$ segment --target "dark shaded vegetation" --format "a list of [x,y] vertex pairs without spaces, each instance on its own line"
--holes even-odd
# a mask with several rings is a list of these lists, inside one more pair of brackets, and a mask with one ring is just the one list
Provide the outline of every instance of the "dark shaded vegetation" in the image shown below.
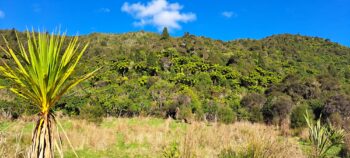
[[[165,28],[162,35],[145,32],[137,32],[115,35],[94,33],[80,37],[84,42],[90,41],[90,46],[77,68],[76,75],[83,74],[99,67],[103,67],[96,76],[80,85],[62,99],[54,110],[61,110],[67,116],[95,117],[112,116],[119,117],[144,116],[171,117],[189,122],[195,120],[220,121],[226,123],[242,120],[280,125],[286,124],[287,127],[299,127],[307,125],[301,117],[307,109],[312,114],[317,117],[323,114],[325,119],[329,119],[344,127],[350,115],[350,85],[350,49],[321,38],[286,34],[272,36],[259,40],[244,39],[225,42],[203,37],[199,37],[186,33],[181,37],[176,38],[170,37]],[[2,91],[0,106],[3,116],[10,117],[18,117],[24,113],[29,113],[34,110],[22,109],[18,100],[6,91]],[[11,45],[16,46],[16,40],[14,30],[2,30],[0,34],[4,35]],[[10,58],[0,51],[2,61]],[[7,84],[6,80],[0,78],[0,84]],[[25,39],[23,34],[19,33],[20,41]],[[0,44],[4,47],[4,41],[0,40]]]

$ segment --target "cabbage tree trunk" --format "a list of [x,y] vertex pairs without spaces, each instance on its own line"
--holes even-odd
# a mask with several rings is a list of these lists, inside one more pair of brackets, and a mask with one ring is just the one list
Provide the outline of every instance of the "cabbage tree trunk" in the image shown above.
[[32,141],[32,145],[30,149],[28,157],[31,158],[54,158],[54,147],[52,127],[52,122],[55,118],[50,112],[40,113],[40,117],[33,132]]

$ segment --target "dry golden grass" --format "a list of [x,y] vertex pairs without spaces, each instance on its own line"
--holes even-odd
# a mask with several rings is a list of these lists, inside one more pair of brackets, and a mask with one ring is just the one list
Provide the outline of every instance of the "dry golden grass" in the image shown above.
[[[111,145],[115,143],[115,133],[114,129],[106,128],[99,128],[97,125],[89,123],[85,121],[76,121],[72,122],[72,128],[67,130],[65,130],[69,139],[73,146],[76,150],[87,148],[92,148],[96,150],[103,150],[107,148]],[[69,150],[70,148],[69,146],[65,146],[66,148],[64,149]]]
[[[175,142],[178,143],[178,149],[181,157],[188,158],[194,157],[207,158],[218,157],[221,151],[226,149],[230,149],[238,153],[245,152],[249,149],[253,149],[256,157],[287,157],[300,158],[305,157],[302,152],[296,140],[292,138],[280,136],[280,132],[273,126],[268,126],[260,124],[253,124],[246,122],[238,122],[230,125],[220,124],[207,124],[203,122],[194,122],[190,124],[179,123],[170,119],[165,120],[150,118],[106,118],[100,126],[81,120],[72,120],[64,119],[60,121],[64,127],[71,142],[80,157],[163,157],[164,150],[171,144]],[[32,123],[20,121],[8,122],[9,125],[1,125],[0,144],[0,157],[22,157],[25,152],[25,147],[29,146],[30,142]],[[61,136],[64,142],[63,149],[67,157],[74,157],[70,148],[62,133]]]
[[253,124],[245,122],[239,122],[232,125],[225,125],[215,124],[211,127],[208,128],[206,125],[199,123],[194,124],[190,126],[186,133],[184,141],[181,143],[182,147],[182,150],[188,150],[192,154],[183,153],[188,156],[184,157],[216,157],[222,150],[227,149],[231,149],[237,153],[241,152],[245,152],[249,149],[253,149],[255,153],[256,157],[304,157],[296,141],[290,138],[279,137],[279,132],[273,129],[273,126],[268,126],[257,124]]

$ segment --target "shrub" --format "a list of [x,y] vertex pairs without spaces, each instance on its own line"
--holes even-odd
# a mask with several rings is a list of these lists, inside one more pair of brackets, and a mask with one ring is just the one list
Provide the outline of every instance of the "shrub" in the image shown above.
[[324,108],[324,103],[325,105],[324,101],[317,99],[311,99],[313,100],[308,100],[307,102],[308,106],[309,104],[313,112],[315,117],[317,118],[315,119],[320,119],[317,117],[321,116],[322,113]]
[[215,101],[211,100],[209,102],[207,99],[203,105],[205,106],[203,106],[205,114],[205,119],[207,119],[209,121],[216,121],[217,117],[218,107],[217,103]]
[[321,89],[324,90],[330,91],[339,90],[340,88],[339,82],[336,78],[329,75],[325,75],[321,76],[318,76],[317,78],[321,85]]
[[266,100],[265,96],[257,93],[251,93],[243,97],[242,101],[241,102],[242,106],[247,107],[249,109],[261,109],[265,103],[266,101]]
[[14,100],[15,102],[10,101],[0,100],[0,118],[12,119],[16,119],[24,115],[32,115],[37,114],[38,107],[31,104],[27,101],[22,98],[20,98],[16,97]]
[[262,110],[264,118],[264,120],[268,123],[272,123],[281,125],[281,123],[287,119],[291,111],[294,104],[290,96],[280,95],[278,96],[274,96],[270,97],[268,102],[264,106]]
[[218,109],[218,118],[220,122],[228,124],[229,123],[233,123],[236,119],[236,113],[234,113],[230,107],[226,106],[220,106]]
[[14,104],[16,103],[0,100],[0,117],[8,119],[12,119],[16,118],[23,113],[24,113],[24,108],[18,106],[18,104]]
[[134,103],[129,105],[128,106],[127,112],[128,116],[134,116],[139,115],[140,111],[141,113],[141,109],[140,105]]
[[342,94],[338,95],[335,95],[331,97],[327,100],[323,110],[323,114],[327,115],[325,116],[327,117],[331,115],[333,113],[338,113],[343,117],[350,117],[350,100],[349,96]]
[[193,116],[191,107],[187,106],[184,106],[184,105],[180,107],[178,112],[178,116],[177,119],[183,120],[187,123],[191,123],[192,119],[193,121]]
[[303,105],[298,106],[293,109],[291,115],[291,126],[292,128],[305,127],[307,126],[307,123],[304,117],[306,111],[313,120],[314,116],[311,110],[308,105],[303,104]]
[[246,120],[250,119],[251,115],[252,114],[248,112],[247,109],[243,108],[239,108],[238,110],[237,108],[237,119],[240,120]]
[[100,45],[103,46],[107,46],[108,44],[108,42],[104,40],[100,42]]
[[241,102],[242,106],[246,108],[248,110],[249,114],[249,120],[252,122],[259,122],[263,120],[263,115],[261,111],[262,108],[266,101],[266,99],[264,95],[256,93],[251,93],[245,96],[244,96]]
[[272,104],[272,109],[275,113],[276,114],[281,118],[283,118],[285,117],[290,113],[292,108],[294,104],[290,97],[288,96],[278,96],[274,102]]
[[249,119],[249,121],[254,122],[259,122],[263,121],[263,115],[260,109],[256,108],[252,108],[254,109],[251,109],[250,113],[248,114],[250,114]]
[[344,123],[340,114],[338,113],[332,113],[329,117],[329,121],[330,121],[332,125],[338,128],[342,128]]
[[88,105],[90,104],[83,106],[80,109],[80,117],[90,122],[96,123],[98,124],[102,122],[104,113],[103,108],[101,106],[93,105]]
[[58,104],[56,108],[56,110],[63,110],[63,113],[66,115],[71,116],[78,115],[80,114],[79,107],[81,107],[87,104],[89,100],[88,98],[79,96],[73,96],[69,97],[63,97],[61,101]]

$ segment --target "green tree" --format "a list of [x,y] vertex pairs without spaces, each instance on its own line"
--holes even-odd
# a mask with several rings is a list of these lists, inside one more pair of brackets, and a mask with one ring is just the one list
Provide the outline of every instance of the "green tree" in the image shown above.
[[161,40],[164,40],[169,39],[170,35],[169,35],[167,27],[164,27],[161,35]]
[[168,100],[169,100],[172,93],[172,89],[173,89],[175,85],[164,80],[158,80],[155,84],[150,87],[150,89],[149,89],[153,100],[156,101],[159,107],[160,108],[164,107],[164,106]]

